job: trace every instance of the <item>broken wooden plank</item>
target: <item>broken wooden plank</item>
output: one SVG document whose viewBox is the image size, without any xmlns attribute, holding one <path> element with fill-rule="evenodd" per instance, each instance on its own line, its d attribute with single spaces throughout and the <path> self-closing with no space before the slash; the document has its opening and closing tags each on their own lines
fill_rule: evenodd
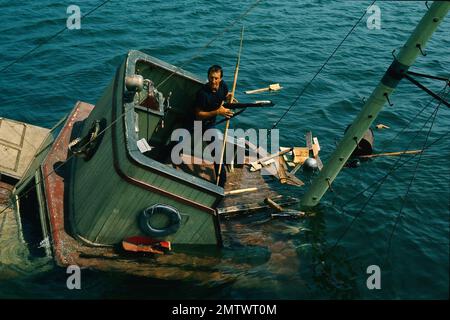
<svg viewBox="0 0 450 320">
<path fill-rule="evenodd" d="M 289 148 L 289 149 L 281 151 L 263 158 L 257 160 L 251 163 L 250 164 L 251 168 L 250 171 L 255 171 L 259 170 L 264 166 L 262 165 L 267 165 L 274 161 L 267 162 L 272 159 L 274 158 L 289 152 L 292 151 L 293 148 Z"/>
<path fill-rule="evenodd" d="M 374 127 L 376 127 L 376 129 L 389 129 L 390 127 L 383 124 L 378 124 Z"/>
<path fill-rule="evenodd" d="M 291 185 L 298 186 L 303 186 L 304 184 L 304 182 L 298 178 L 293 174 L 286 172 L 287 177 L 287 181 L 286 183 Z"/>
<path fill-rule="evenodd" d="M 216 208 L 219 215 L 235 215 L 247 212 L 251 212 L 270 208 L 267 204 L 263 202 L 257 202 L 253 203 Z M 272 199 L 276 199 L 277 203 L 281 206 L 290 206 L 299 203 L 299 199 L 292 197 L 285 197 L 281 196 L 272 197 Z"/>
<path fill-rule="evenodd" d="M 264 199 L 264 202 L 270 207 L 274 209 L 279 212 L 282 212 L 283 210 L 283 208 L 278 204 L 274 201 L 268 197 Z"/>
<path fill-rule="evenodd" d="M 287 210 L 289 211 L 278 212 L 280 213 L 275 213 L 271 214 L 271 217 L 274 218 L 295 218 L 293 219 L 304 218 L 306 215 L 306 213 L 302 211 L 294 210 Z"/>
<path fill-rule="evenodd" d="M 277 168 L 278 176 L 280 183 L 284 184 L 285 183 L 287 182 L 286 166 L 284 159 L 281 155 L 279 158 L 278 156 L 278 163 L 276 164 Z"/>
<path fill-rule="evenodd" d="M 309 156 L 309 148 L 307 147 L 294 147 L 293 151 L 294 155 L 294 157 L 293 162 L 297 164 L 299 163 L 303 163 Z"/>
<path fill-rule="evenodd" d="M 322 170 L 323 166 L 323 164 L 319 156 L 317 156 L 316 161 L 317 161 L 318 169 L 321 170 Z"/>
<path fill-rule="evenodd" d="M 318 139 L 319 138 L 315 137 L 313 139 L 313 144 L 316 145 L 317 145 L 317 151 L 319 152 L 321 150 L 320 145 L 318 141 Z"/>
<path fill-rule="evenodd" d="M 297 163 L 295 167 L 291 170 L 290 174 L 294 175 L 300 168 L 303 164 L 304 163 Z"/>
<path fill-rule="evenodd" d="M 253 187 L 251 188 L 238 189 L 234 190 L 227 191 L 223 194 L 228 195 L 233 195 L 243 193 L 257 191 L 258 189 L 257 187 Z"/>
<path fill-rule="evenodd" d="M 310 131 L 309 130 L 306 134 L 305 138 L 306 140 L 306 144 L 309 150 L 313 149 L 312 148 L 312 143 L 313 145 L 312 138 L 312 132 Z"/>
<path fill-rule="evenodd" d="M 267 87 L 259 89 L 249 90 L 245 91 L 246 94 L 253 94 L 268 91 L 277 91 L 281 89 L 283 89 L 282 88 L 279 83 L 274 83 L 276 84 L 272 84 Z"/>
<path fill-rule="evenodd" d="M 317 158 L 319 153 L 319 146 L 317 144 L 313 144 L 312 147 L 313 154 L 314 158 Z"/>
</svg>

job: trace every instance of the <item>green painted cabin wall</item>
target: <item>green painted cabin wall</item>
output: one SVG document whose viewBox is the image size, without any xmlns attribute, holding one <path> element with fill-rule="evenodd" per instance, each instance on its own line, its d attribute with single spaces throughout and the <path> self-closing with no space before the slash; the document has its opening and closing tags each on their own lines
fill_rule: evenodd
<svg viewBox="0 0 450 320">
<path fill-rule="evenodd" d="M 78 158 L 74 160 L 71 179 L 70 198 L 70 204 L 71 220 L 74 232 L 89 241 L 99 244 L 115 244 L 129 236 L 144 235 L 140 230 L 138 224 L 138 217 L 142 210 L 154 204 L 158 203 L 171 205 L 179 210 L 183 218 L 182 225 L 176 234 L 164 238 L 176 244 L 217 244 L 217 239 L 215 233 L 214 220 L 212 215 L 199 209 L 130 184 L 119 177 L 114 169 L 112 143 L 112 130 L 106 130 L 102 141 L 95 155 L 88 161 Z M 121 117 L 115 126 L 120 167 L 128 175 L 144 182 L 204 205 L 210 208 L 217 201 L 216 196 L 212 195 L 181 182 L 156 173 L 132 163 L 126 155 L 126 144 L 124 132 L 124 117 Z M 104 116 L 107 120 L 107 125 L 111 125 L 113 83 L 111 83 L 85 123 L 83 130 L 83 136 L 90 129 L 91 122 Z M 120 68 L 119 83 L 117 90 L 117 100 L 121 102 L 122 95 L 124 66 Z M 117 103 L 117 118 L 121 115 L 123 108 L 121 103 Z"/>
<path fill-rule="evenodd" d="M 187 121 L 193 120 L 193 113 L 196 93 L 201 87 L 203 83 L 184 78 L 180 75 L 171 73 L 171 71 L 159 68 L 146 62 L 138 61 L 136 64 L 136 73 L 141 75 L 146 79 L 151 79 L 158 91 L 162 92 L 165 98 L 168 96 L 169 92 L 173 92 L 170 98 L 170 104 L 172 108 L 167 114 L 165 121 L 165 127 L 157 130 L 151 139 L 158 143 L 165 143 L 169 141 L 173 129 L 176 128 L 185 127 Z M 170 80 L 163 83 L 162 82 L 170 76 Z M 145 126 L 140 128 L 145 131 Z"/>
</svg>

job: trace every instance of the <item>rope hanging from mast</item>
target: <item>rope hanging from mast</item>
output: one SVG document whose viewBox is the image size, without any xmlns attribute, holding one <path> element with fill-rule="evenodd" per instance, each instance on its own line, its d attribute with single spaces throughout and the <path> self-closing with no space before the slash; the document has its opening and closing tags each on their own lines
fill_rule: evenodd
<svg viewBox="0 0 450 320">
<path fill-rule="evenodd" d="M 277 127 L 278 125 L 281 121 L 290 111 L 296 104 L 300 98 L 306 91 L 311 84 L 324 68 L 328 63 L 337 51 L 342 45 L 349 36 L 367 13 L 367 11 L 364 11 L 363 15 L 359 18 L 346 35 L 343 39 L 333 51 L 330 55 L 315 74 L 308 82 L 303 88 L 291 104 L 285 111 L 282 115 L 273 125 L 268 131 L 268 134 L 270 134 L 270 131 Z M 371 6 L 375 4 L 376 0 L 375 0 L 369 5 Z"/>
<path fill-rule="evenodd" d="M 375 195 L 380 189 L 382 185 L 386 182 L 387 178 L 393 174 L 397 170 L 416 157 L 416 156 L 420 155 L 418 164 L 419 163 L 423 152 L 421 152 L 412 156 L 399 165 L 398 165 L 402 159 L 402 156 L 392 165 L 390 170 L 379 180 L 375 182 L 366 188 L 341 206 L 341 209 L 344 209 L 343 212 L 347 211 L 343 208 L 354 200 L 360 195 L 375 185 L 377 185 L 375 189 L 361 207 L 351 221 L 344 231 L 338 238 L 334 244 L 325 254 L 326 255 L 333 251 L 344 237 L 350 230 L 354 223 L 362 214 L 364 209 L 370 202 Z M 440 106 L 442 102 L 440 100 L 439 103 L 436 107 L 432 114 L 425 122 L 422 127 L 411 140 L 408 145 L 408 148 L 414 142 L 416 138 L 425 126 L 426 126 L 432 117 L 432 121 L 429 130 L 428 130 L 426 139 L 421 150 L 425 151 L 435 144 L 447 136 L 450 132 L 445 133 L 440 137 L 431 143 L 427 144 L 430 133 L 433 126 L 436 115 Z M 418 166 L 417 163 L 413 178 L 408 187 L 406 195 L 408 194 Z M 404 200 L 399 215 L 401 214 L 403 207 L 405 199 Z M 391 238 L 394 231 L 396 229 L 392 229 Z M 448 93 L 444 96 L 446 96 L 450 93 Z M 397 216 L 397 221 L 399 218 Z"/>
</svg>

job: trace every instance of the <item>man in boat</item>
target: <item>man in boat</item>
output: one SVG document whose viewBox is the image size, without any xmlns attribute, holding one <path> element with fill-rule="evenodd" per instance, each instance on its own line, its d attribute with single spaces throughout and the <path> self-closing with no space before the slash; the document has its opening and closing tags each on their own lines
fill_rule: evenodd
<svg viewBox="0 0 450 320">
<path fill-rule="evenodd" d="M 226 84 L 223 80 L 223 69 L 218 65 L 213 65 L 208 70 L 208 81 L 197 93 L 195 109 L 195 120 L 202 120 L 202 125 L 204 131 L 215 126 L 216 116 L 219 115 L 229 119 L 233 114 L 232 110 L 228 109 L 223 106 L 224 101 L 231 99 L 231 93 L 228 92 L 228 88 Z"/>
<path fill-rule="evenodd" d="M 217 115 L 222 116 L 228 119 L 233 116 L 233 111 L 223 106 L 224 101 L 229 101 L 231 98 L 231 93 L 228 92 L 228 88 L 226 84 L 223 80 L 223 69 L 218 65 L 212 65 L 208 70 L 208 82 L 197 92 L 194 115 L 195 113 L 195 120 L 201 120 L 203 132 L 207 130 L 215 127 Z M 220 176 L 219 185 L 223 186 L 225 182 L 226 176 L 224 165 L 222 163 L 222 167 Z M 216 175 L 217 175 L 219 164 L 214 164 Z"/>
</svg>

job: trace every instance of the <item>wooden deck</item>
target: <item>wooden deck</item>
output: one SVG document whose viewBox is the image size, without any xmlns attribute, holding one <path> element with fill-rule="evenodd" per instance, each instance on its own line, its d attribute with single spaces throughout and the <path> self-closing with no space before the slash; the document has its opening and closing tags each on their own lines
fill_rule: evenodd
<svg viewBox="0 0 450 320">
<path fill-rule="evenodd" d="M 234 168 L 234 172 L 227 172 L 227 180 L 224 187 L 225 193 L 226 195 L 229 191 L 251 188 L 257 188 L 257 190 L 235 194 L 227 194 L 219 205 L 217 209 L 220 215 L 232 216 L 238 214 L 243 214 L 258 210 L 268 209 L 269 207 L 265 201 L 266 197 L 274 200 L 279 204 L 283 206 L 287 206 L 299 203 L 297 198 L 282 195 L 275 190 L 274 185 L 279 184 L 276 177 L 268 175 L 262 175 L 260 171 L 251 172 L 248 165 L 243 165 Z"/>
<path fill-rule="evenodd" d="M 233 172 L 227 172 L 227 180 L 224 187 L 225 193 L 234 190 L 257 187 L 257 191 L 246 192 L 233 195 L 226 195 L 219 207 L 220 208 L 224 208 L 232 206 L 251 204 L 263 201 L 267 197 L 279 197 L 278 193 L 272 190 L 268 183 L 271 178 L 263 176 L 260 171 L 252 172 L 249 170 L 248 166 L 244 165 L 245 166 L 235 167 Z"/>
<path fill-rule="evenodd" d="M 16 121 L 3 118 L 0 118 L 0 173 L 18 179 L 22 178 L 24 173 L 47 136 L 50 130 Z"/>
</svg>

